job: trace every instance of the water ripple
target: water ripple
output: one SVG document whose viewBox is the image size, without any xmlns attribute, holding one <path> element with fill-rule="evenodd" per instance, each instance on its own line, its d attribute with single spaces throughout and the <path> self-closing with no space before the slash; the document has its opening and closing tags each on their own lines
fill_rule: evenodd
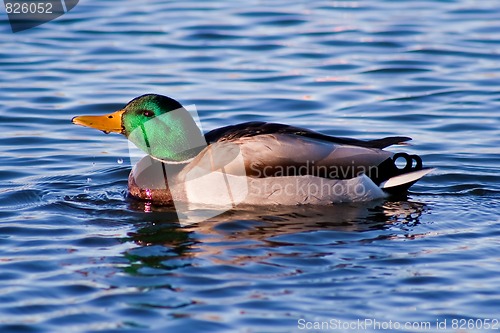
<svg viewBox="0 0 500 333">
<path fill-rule="evenodd" d="M 81 2 L 71 12 L 51 22 L 21 33 L 11 34 L 5 17 L 0 19 L 3 35 L 0 51 L 0 117 L 2 153 L 0 157 L 0 331 L 5 332 L 72 332 L 155 331 L 250 331 L 287 332 L 297 330 L 297 320 L 354 320 L 374 317 L 380 321 L 430 321 L 461 318 L 490 319 L 498 315 L 499 269 L 497 259 L 499 185 L 499 43 L 498 6 L 489 1 L 319 1 L 308 3 L 293 1 L 268 3 L 196 2 L 151 1 L 138 7 L 136 3 Z M 125 139 L 73 126 L 69 119 L 78 114 L 100 114 L 118 110 L 131 98 L 149 92 L 161 93 L 197 107 L 204 130 L 244 121 L 273 121 L 308 127 L 328 134 L 369 139 L 393 135 L 411 136 L 413 146 L 391 148 L 421 155 L 427 165 L 438 169 L 413 186 L 407 198 L 327 207 L 240 207 L 202 223 L 182 229 L 172 208 L 152 205 L 126 197 L 127 176 L 131 168 Z"/>
</svg>

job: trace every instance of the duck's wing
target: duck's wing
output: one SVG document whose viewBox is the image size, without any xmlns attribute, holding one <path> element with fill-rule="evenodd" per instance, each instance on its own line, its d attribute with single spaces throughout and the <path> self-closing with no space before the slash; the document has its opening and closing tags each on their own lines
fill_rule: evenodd
<svg viewBox="0 0 500 333">
<path fill-rule="evenodd" d="M 378 178 L 378 166 L 392 157 L 394 153 L 375 148 L 369 148 L 347 144 L 341 144 L 300 135 L 279 133 L 280 134 L 261 134 L 249 137 L 245 136 L 229 141 L 238 147 L 245 162 L 245 169 L 248 176 L 261 178 L 268 177 L 311 175 L 333 179 L 348 179 L 356 177 L 362 173 Z"/>
<path fill-rule="evenodd" d="M 374 179 L 380 178 L 377 167 L 387 160 L 391 158 L 393 154 L 379 148 L 390 144 L 408 140 L 406 137 L 397 137 L 371 141 L 365 141 L 347 138 L 341 138 L 329 136 L 316 132 L 296 127 L 281 124 L 258 122 L 249 122 L 242 124 L 220 128 L 207 133 L 205 137 L 210 144 L 208 149 L 202 153 L 193 161 L 193 165 L 205 165 L 202 156 L 206 155 L 211 167 L 225 165 L 225 172 L 242 175 L 241 165 L 231 164 L 224 158 L 224 163 L 215 163 L 213 156 L 235 156 L 235 148 L 242 157 L 246 175 L 259 178 L 283 176 L 311 175 L 333 179 L 348 179 L 353 178 L 363 173 Z"/>
<path fill-rule="evenodd" d="M 293 135 L 333 143 L 361 147 L 382 149 L 395 144 L 401 144 L 412 139 L 411 138 L 402 136 L 384 137 L 386 138 L 365 141 L 351 138 L 330 136 L 317 132 L 306 129 L 293 126 L 275 123 L 257 122 L 248 122 L 224 127 L 213 130 L 205 134 L 206 141 L 210 143 L 225 141 L 232 141 L 242 138 L 253 137 L 258 135 L 273 134 L 284 134 Z"/>
<path fill-rule="evenodd" d="M 247 175 L 254 177 L 312 175 L 334 179 L 351 179 L 362 173 L 366 174 L 378 184 L 400 173 L 391 158 L 393 153 L 381 150 L 385 147 L 411 140 L 409 137 L 389 137 L 381 139 L 366 141 L 349 138 L 329 136 L 302 128 L 282 124 L 259 122 L 249 122 L 213 130 L 205 135 L 207 142 L 214 144 L 230 143 L 238 146 L 244 158 Z"/>
<path fill-rule="evenodd" d="M 408 183 L 406 188 L 404 184 L 385 183 L 384 187 L 389 191 L 389 184 L 395 191 L 401 188 L 405 190 L 411 183 L 399 176 L 416 172 L 423 169 L 420 157 L 403 153 L 394 154 L 382 149 L 391 145 L 400 144 L 412 139 L 408 137 L 398 136 L 366 141 L 349 138 L 329 136 L 302 128 L 282 124 L 259 122 L 249 122 L 220 128 L 207 133 L 205 137 L 210 144 L 206 151 L 212 152 L 219 150 L 219 156 L 231 156 L 242 155 L 245 164 L 244 170 L 248 176 L 257 177 L 311 175 L 334 179 L 351 179 L 362 173 L 368 175 L 378 186 L 394 177 L 398 177 L 398 182 Z M 228 163 L 226 158 L 224 163 L 226 172 L 241 175 L 241 162 L 238 166 Z M 401 157 L 406 160 L 406 166 L 401 169 L 396 166 L 395 160 Z M 201 157 L 206 154 L 202 153 L 197 161 L 201 163 Z M 413 175 L 422 177 L 418 172 Z M 231 155 L 224 152 L 231 151 Z"/>
</svg>

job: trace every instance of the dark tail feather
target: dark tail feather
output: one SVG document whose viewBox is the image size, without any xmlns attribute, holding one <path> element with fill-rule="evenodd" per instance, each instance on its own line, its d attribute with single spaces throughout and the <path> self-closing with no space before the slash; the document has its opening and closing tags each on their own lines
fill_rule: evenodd
<svg viewBox="0 0 500 333">
<path fill-rule="evenodd" d="M 391 146 L 391 145 L 402 144 L 405 142 L 412 140 L 410 137 L 396 136 L 394 137 L 389 137 L 367 141 L 366 140 L 367 146 L 367 147 L 374 148 L 382 149 Z"/>
</svg>

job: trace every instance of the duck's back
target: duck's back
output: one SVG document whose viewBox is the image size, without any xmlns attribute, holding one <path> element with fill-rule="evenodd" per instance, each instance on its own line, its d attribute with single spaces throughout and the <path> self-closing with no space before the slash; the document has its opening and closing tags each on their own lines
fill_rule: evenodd
<svg viewBox="0 0 500 333">
<path fill-rule="evenodd" d="M 252 137 L 260 135 L 273 134 L 285 134 L 305 137 L 316 140 L 340 144 L 369 148 L 375 148 L 382 149 L 392 145 L 399 144 L 411 140 L 411 138 L 402 136 L 393 136 L 380 139 L 364 141 L 352 138 L 330 136 L 310 130 L 289 125 L 254 121 L 255 122 L 247 122 L 223 127 L 207 132 L 205 135 L 207 142 L 210 143 L 225 141 L 230 141 L 246 137 Z"/>
<path fill-rule="evenodd" d="M 282 124 L 259 122 L 249 122 L 225 127 L 208 132 L 205 136 L 207 141 L 213 145 L 222 147 L 226 144 L 236 145 L 244 158 L 247 176 L 258 178 L 273 177 L 285 177 L 311 175 L 331 179 L 352 179 L 364 173 L 371 178 L 377 185 L 386 180 L 401 173 L 392 160 L 393 153 L 382 149 L 393 144 L 401 143 L 412 139 L 407 137 L 389 137 L 376 140 L 366 141 L 349 138 L 330 136 L 305 129 Z M 229 165 L 224 171 L 231 173 L 239 171 Z"/>
</svg>

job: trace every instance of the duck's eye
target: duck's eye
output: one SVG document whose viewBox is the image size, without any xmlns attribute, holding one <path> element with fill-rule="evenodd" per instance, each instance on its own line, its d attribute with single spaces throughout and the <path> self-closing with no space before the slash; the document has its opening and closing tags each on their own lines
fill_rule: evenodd
<svg viewBox="0 0 500 333">
<path fill-rule="evenodd" d="M 155 115 L 153 111 L 149 110 L 142 110 L 141 113 L 143 116 L 148 117 L 153 117 Z"/>
</svg>

